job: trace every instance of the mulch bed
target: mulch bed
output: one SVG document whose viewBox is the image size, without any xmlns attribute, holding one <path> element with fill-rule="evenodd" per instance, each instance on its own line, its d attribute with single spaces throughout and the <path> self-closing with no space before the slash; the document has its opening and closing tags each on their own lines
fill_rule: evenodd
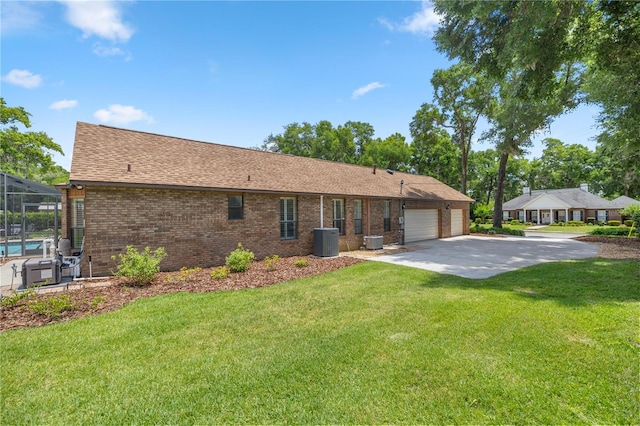
<svg viewBox="0 0 640 426">
<path fill-rule="evenodd" d="M 154 281 L 145 286 L 133 286 L 124 279 L 114 278 L 107 280 L 86 281 L 83 288 L 71 289 L 43 294 L 20 300 L 15 306 L 0 306 L 0 331 L 18 328 L 41 326 L 116 310 L 140 298 L 179 292 L 209 292 L 258 288 L 301 278 L 319 275 L 365 261 L 358 258 L 342 256 L 333 258 L 297 257 L 282 258 L 276 263 L 275 270 L 269 272 L 264 262 L 254 262 L 246 272 L 229 274 L 225 279 L 212 279 L 210 275 L 214 268 L 206 268 L 190 274 L 183 274 L 179 272 L 167 272 L 159 273 Z M 61 293 L 68 295 L 75 309 L 64 311 L 57 319 L 35 313 L 25 305 L 35 298 L 58 297 Z M 301 259 L 308 260 L 308 265 L 300 268 L 294 264 Z"/>
<path fill-rule="evenodd" d="M 574 238 L 576 240 L 597 245 L 600 249 L 597 257 L 612 259 L 635 260 L 640 260 L 640 238 L 627 238 L 617 237 L 595 236 L 583 236 Z"/>
<path fill-rule="evenodd" d="M 254 262 L 247 272 L 231 274 L 226 278 L 218 280 L 210 277 L 211 271 L 215 268 L 207 268 L 191 274 L 181 274 L 180 272 L 160 273 L 151 284 L 143 286 L 133 286 L 124 280 L 113 278 L 106 280 L 86 281 L 83 288 L 64 290 L 54 293 L 37 295 L 32 297 L 43 298 L 67 294 L 72 302 L 75 309 L 64 311 L 57 319 L 35 313 L 26 306 L 30 299 L 23 299 L 13 306 L 0 306 L 0 331 L 18 328 L 41 326 L 116 310 L 127 304 L 140 298 L 179 292 L 208 292 L 257 288 L 301 278 L 319 275 L 365 261 L 365 259 L 348 256 L 342 256 L 333 258 L 298 257 L 282 258 L 277 262 L 275 270 L 269 271 L 264 262 Z M 574 239 L 596 245 L 600 248 L 598 258 L 640 260 L 640 239 L 616 238 L 588 236 Z M 298 267 L 294 264 L 301 259 L 309 260 L 308 267 Z"/>
</svg>

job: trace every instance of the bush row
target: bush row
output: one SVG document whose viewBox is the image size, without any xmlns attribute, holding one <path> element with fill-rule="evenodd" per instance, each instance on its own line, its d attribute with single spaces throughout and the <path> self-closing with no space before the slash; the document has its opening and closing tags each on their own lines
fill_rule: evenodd
<svg viewBox="0 0 640 426">
<path fill-rule="evenodd" d="M 638 229 L 635 228 L 632 230 L 628 227 L 623 227 L 617 226 L 619 227 L 608 226 L 610 227 L 597 227 L 593 229 L 590 233 L 590 235 L 615 236 L 623 236 L 625 237 L 629 235 L 630 229 L 631 231 L 631 236 L 638 236 Z"/>
<path fill-rule="evenodd" d="M 478 233 L 492 235 L 499 234 L 512 235 L 521 236 L 525 236 L 524 230 L 513 229 L 505 228 L 494 228 L 496 227 L 489 228 L 471 227 L 470 230 L 471 233 Z"/>
</svg>

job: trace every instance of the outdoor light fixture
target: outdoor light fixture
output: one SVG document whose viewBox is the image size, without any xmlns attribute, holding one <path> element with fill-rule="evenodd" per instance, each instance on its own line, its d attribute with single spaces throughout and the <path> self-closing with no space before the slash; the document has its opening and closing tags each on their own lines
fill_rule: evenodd
<svg viewBox="0 0 640 426">
<path fill-rule="evenodd" d="M 447 204 L 446 206 L 446 210 L 449 210 L 450 208 L 450 204 Z"/>
</svg>

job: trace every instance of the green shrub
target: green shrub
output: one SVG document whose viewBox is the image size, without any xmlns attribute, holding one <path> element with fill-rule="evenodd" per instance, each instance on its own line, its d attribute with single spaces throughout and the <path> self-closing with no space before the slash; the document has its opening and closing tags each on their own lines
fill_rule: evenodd
<svg viewBox="0 0 640 426">
<path fill-rule="evenodd" d="M 628 236 L 630 229 L 626 227 L 598 227 L 593 229 L 590 233 L 590 235 L 616 236 Z M 637 230 L 633 229 L 631 236 L 637 236 L 638 234 Z"/>
<path fill-rule="evenodd" d="M 523 222 L 517 219 L 514 219 L 510 221 L 510 225 L 521 225 L 522 223 Z"/>
<path fill-rule="evenodd" d="M 225 266 L 223 266 L 213 270 L 210 275 L 212 279 L 223 279 L 227 277 L 229 273 L 229 268 Z"/>
<path fill-rule="evenodd" d="M 492 224 L 493 222 L 492 218 L 489 218 L 485 219 L 485 224 Z"/>
<path fill-rule="evenodd" d="M 199 267 L 192 268 L 182 267 L 179 272 L 173 273 L 166 276 L 166 281 L 171 282 L 183 282 L 191 280 L 197 273 L 201 271 L 201 268 Z"/>
<path fill-rule="evenodd" d="M 91 304 L 92 309 L 96 309 L 99 305 L 101 303 L 105 302 L 106 300 L 106 299 L 104 296 L 100 295 L 97 296 L 96 296 L 92 299 Z"/>
<path fill-rule="evenodd" d="M 35 299 L 29 302 L 27 307 L 35 313 L 41 315 L 54 319 L 59 318 L 64 311 L 72 310 L 75 308 L 73 303 L 67 294 L 63 294 L 56 296 L 49 296 Z"/>
<path fill-rule="evenodd" d="M 14 290 L 12 295 L 8 296 L 3 296 L 0 300 L 0 306 L 4 306 L 11 307 L 15 306 L 22 300 L 30 298 L 31 296 L 35 296 L 35 292 L 33 288 L 30 288 L 25 291 L 18 292 Z"/>
<path fill-rule="evenodd" d="M 478 217 L 477 218 L 476 217 L 474 221 L 475 223 L 476 224 L 481 224 L 485 221 L 482 218 Z"/>
<path fill-rule="evenodd" d="M 568 222 L 568 226 L 584 226 L 585 224 L 585 222 L 577 220 L 572 220 Z M 591 224 L 593 224 L 592 222 Z"/>
<path fill-rule="evenodd" d="M 151 282 L 160 269 L 159 266 L 160 262 L 166 257 L 166 253 L 163 247 L 160 247 L 152 253 L 149 247 L 145 247 L 144 251 L 140 252 L 134 247 L 130 245 L 126 247 L 126 253 L 119 255 L 120 264 L 117 265 L 117 268 L 113 275 L 129 278 L 132 283 L 136 285 L 144 285 Z M 112 260 L 116 260 L 116 256 L 112 256 Z"/>
<path fill-rule="evenodd" d="M 596 222 L 596 218 L 594 217 L 587 217 L 587 224 L 595 224 Z"/>
<path fill-rule="evenodd" d="M 255 258 L 254 253 L 247 249 L 244 249 L 241 243 L 238 243 L 237 248 L 233 251 L 230 254 L 226 259 L 226 266 L 229 268 L 230 272 L 242 272 L 246 271 L 249 265 L 254 261 Z"/>
<path fill-rule="evenodd" d="M 276 264 L 280 258 L 278 255 L 272 255 L 274 256 L 264 258 L 264 261 L 267 271 L 272 271 L 276 270 Z"/>
<path fill-rule="evenodd" d="M 624 223 L 625 226 L 630 227 L 633 225 L 633 220 L 625 220 Z"/>
<path fill-rule="evenodd" d="M 295 262 L 295 266 L 300 268 L 305 267 L 307 267 L 309 264 L 309 260 L 307 259 L 300 259 Z"/>
<path fill-rule="evenodd" d="M 609 220 L 607 223 L 607 225 L 612 226 L 620 226 L 621 222 L 620 220 Z"/>
</svg>

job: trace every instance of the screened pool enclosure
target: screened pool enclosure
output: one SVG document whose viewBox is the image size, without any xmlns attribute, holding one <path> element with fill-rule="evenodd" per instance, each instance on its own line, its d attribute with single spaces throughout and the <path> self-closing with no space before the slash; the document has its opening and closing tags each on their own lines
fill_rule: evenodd
<svg viewBox="0 0 640 426">
<path fill-rule="evenodd" d="M 61 195 L 59 191 L 54 188 L 32 181 L 1 172 L 0 177 L 0 253 L 1 257 L 42 255 L 47 239 L 55 245 L 58 240 L 60 229 Z"/>
</svg>

